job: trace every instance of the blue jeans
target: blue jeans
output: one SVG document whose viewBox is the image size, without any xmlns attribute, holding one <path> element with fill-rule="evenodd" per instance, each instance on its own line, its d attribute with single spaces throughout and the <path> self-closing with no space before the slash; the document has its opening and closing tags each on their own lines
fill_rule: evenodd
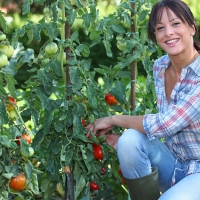
<svg viewBox="0 0 200 200">
<path fill-rule="evenodd" d="M 162 194 L 159 200 L 200 200 L 200 173 L 190 174 L 192 175 L 186 175 L 188 169 L 187 162 L 182 162 L 176 159 L 176 157 L 172 154 L 164 143 L 157 139 L 150 141 L 146 135 L 136 130 L 132 129 L 127 129 L 118 140 L 117 148 L 117 152 L 120 164 L 121 169 L 124 177 L 130 179 L 142 177 L 147 175 L 151 173 L 151 166 L 157 166 L 159 178 L 158 178 L 160 190 Z M 175 172 L 175 182 L 172 187 L 172 178 Z"/>
</svg>

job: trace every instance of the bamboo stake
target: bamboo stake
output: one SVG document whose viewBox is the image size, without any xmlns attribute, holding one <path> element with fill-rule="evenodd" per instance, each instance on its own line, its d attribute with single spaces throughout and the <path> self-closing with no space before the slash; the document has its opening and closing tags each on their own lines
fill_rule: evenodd
<svg viewBox="0 0 200 200">
<path fill-rule="evenodd" d="M 135 108 L 135 89 L 136 73 L 136 63 L 133 61 L 131 64 L 131 96 L 130 94 L 131 98 L 130 102 L 131 106 L 131 110 L 132 112 Z M 130 29 L 131 33 L 134 33 L 135 31 L 135 26 L 134 21 L 133 19 Z M 134 11 L 135 7 L 135 4 L 132 0 L 131 2 L 131 7 Z M 132 11 L 131 13 L 131 19 L 135 18 L 134 17 L 134 13 Z M 132 51 L 132 55 L 134 52 L 134 48 Z"/>
</svg>

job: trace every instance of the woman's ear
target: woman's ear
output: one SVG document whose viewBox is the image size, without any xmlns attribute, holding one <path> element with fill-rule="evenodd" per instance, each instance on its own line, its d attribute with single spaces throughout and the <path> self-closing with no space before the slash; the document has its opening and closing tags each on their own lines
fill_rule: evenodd
<svg viewBox="0 0 200 200">
<path fill-rule="evenodd" d="M 196 33 L 196 29 L 195 28 L 196 22 L 194 20 L 194 23 L 191 27 L 191 34 L 193 37 Z"/>
</svg>

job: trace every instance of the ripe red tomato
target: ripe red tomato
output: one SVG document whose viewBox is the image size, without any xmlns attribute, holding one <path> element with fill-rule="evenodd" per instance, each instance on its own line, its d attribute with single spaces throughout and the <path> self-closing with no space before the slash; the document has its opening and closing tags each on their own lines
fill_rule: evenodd
<svg viewBox="0 0 200 200">
<path fill-rule="evenodd" d="M 86 126 L 86 121 L 83 117 L 81 121 L 83 126 Z"/>
<path fill-rule="evenodd" d="M 17 144 L 20 145 L 20 139 L 21 138 L 25 139 L 26 140 L 28 144 L 32 143 L 32 139 L 31 135 L 28 135 L 24 133 L 24 135 L 23 133 L 21 137 L 17 137 L 18 140 L 19 138 L 19 140 L 16 141 Z"/>
<path fill-rule="evenodd" d="M 17 105 L 17 103 L 16 99 L 11 96 L 8 96 L 8 100 L 15 105 Z"/>
<path fill-rule="evenodd" d="M 90 189 L 93 190 L 98 190 L 99 189 L 99 185 L 97 184 L 93 181 L 91 182 L 90 183 Z"/>
<path fill-rule="evenodd" d="M 124 177 L 122 175 L 121 180 L 122 178 L 122 182 L 125 186 L 126 185 L 126 181 Z"/>
<path fill-rule="evenodd" d="M 97 160 L 103 160 L 104 157 L 103 152 L 103 151 L 100 145 L 95 145 L 93 146 L 93 150 L 94 158 Z"/>
<path fill-rule="evenodd" d="M 107 104 L 111 106 L 117 103 L 117 101 L 114 96 L 109 93 L 108 92 L 105 96 L 105 100 L 107 103 Z"/>
<path fill-rule="evenodd" d="M 121 176 L 122 174 L 122 172 L 120 166 L 118 168 L 118 172 Z"/>
<path fill-rule="evenodd" d="M 106 172 L 105 168 L 102 167 L 100 170 L 101 174 L 102 175 L 106 174 Z"/>
<path fill-rule="evenodd" d="M 26 182 L 26 178 L 24 174 L 23 173 L 19 173 L 16 177 L 12 177 L 9 184 L 10 188 L 14 189 L 15 190 L 23 190 L 27 187 Z"/>
</svg>

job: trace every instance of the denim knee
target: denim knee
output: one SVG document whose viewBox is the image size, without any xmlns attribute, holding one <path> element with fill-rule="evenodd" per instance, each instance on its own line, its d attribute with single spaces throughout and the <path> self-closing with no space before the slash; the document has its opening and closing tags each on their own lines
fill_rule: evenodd
<svg viewBox="0 0 200 200">
<path fill-rule="evenodd" d="M 144 134 L 134 129 L 127 129 L 127 130 L 123 132 L 123 133 L 120 137 L 118 141 L 117 150 L 117 151 L 121 152 L 119 151 L 124 151 L 126 149 L 131 150 L 129 149 L 134 150 L 135 148 L 139 148 L 141 145 L 141 143 L 142 141 L 147 139 L 147 136 Z"/>
</svg>

